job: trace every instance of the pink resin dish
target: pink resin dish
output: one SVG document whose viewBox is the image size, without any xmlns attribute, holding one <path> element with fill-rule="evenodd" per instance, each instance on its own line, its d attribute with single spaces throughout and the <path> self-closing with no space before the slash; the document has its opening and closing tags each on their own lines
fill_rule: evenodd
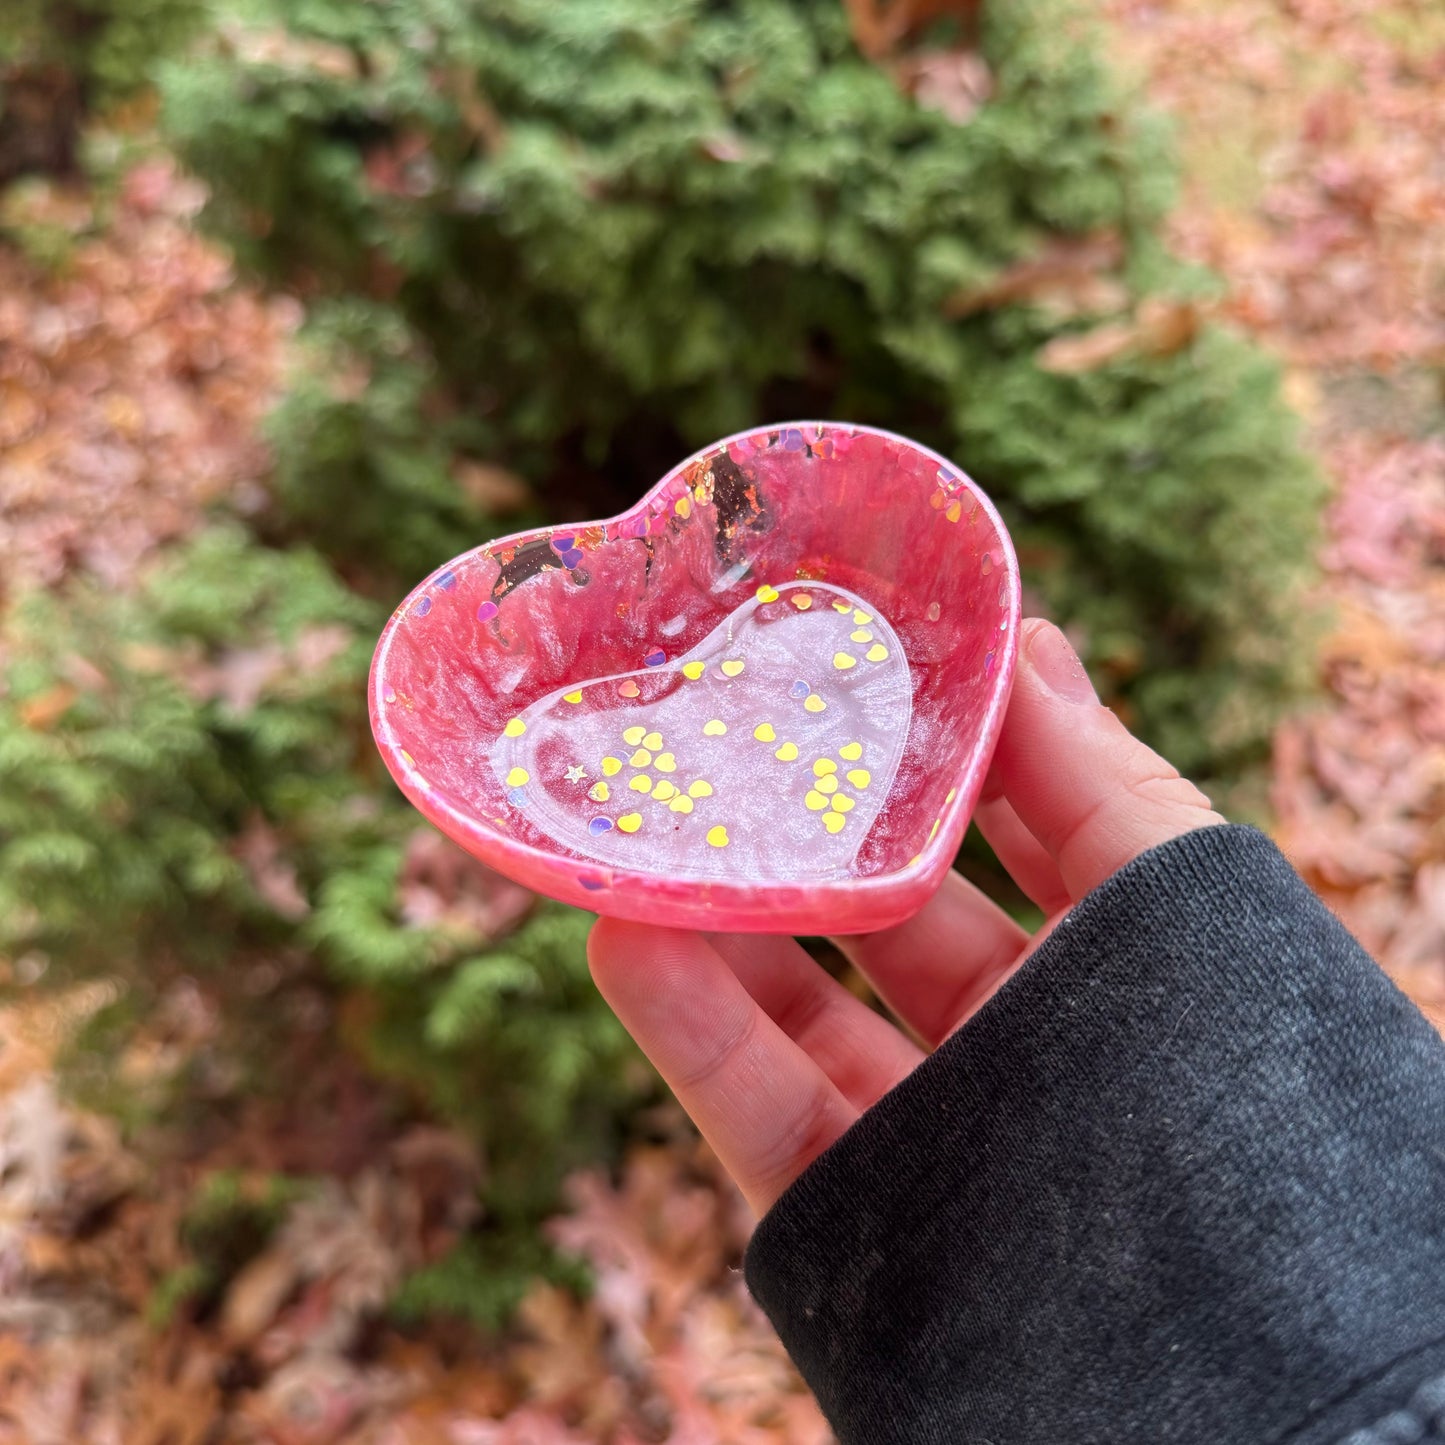
<svg viewBox="0 0 1445 1445">
<path fill-rule="evenodd" d="M 974 484 L 942 457 L 892 433 L 835 423 L 800 423 L 728 437 L 680 464 L 621 517 L 501 538 L 458 557 L 417 587 L 390 618 L 378 645 L 369 686 L 372 728 L 388 768 L 415 807 L 472 853 L 523 885 L 599 913 L 679 927 L 814 934 L 868 932 L 900 922 L 926 901 L 951 866 L 992 754 L 1014 673 L 1020 608 L 1017 562 L 998 514 Z"/>
</svg>

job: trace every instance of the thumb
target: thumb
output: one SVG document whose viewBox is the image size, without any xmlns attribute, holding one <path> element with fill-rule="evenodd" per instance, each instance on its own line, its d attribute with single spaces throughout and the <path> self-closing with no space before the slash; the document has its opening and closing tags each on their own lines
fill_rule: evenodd
<svg viewBox="0 0 1445 1445">
<path fill-rule="evenodd" d="M 1204 794 L 1155 752 L 1133 737 L 1113 713 L 1100 704 L 1079 659 L 1063 634 L 1051 624 L 1034 618 L 1025 622 L 1018 671 L 984 797 L 1004 795 L 1021 822 L 1053 858 L 1069 896 L 1076 900 L 1148 848 L 1199 827 L 1224 822 Z"/>
</svg>

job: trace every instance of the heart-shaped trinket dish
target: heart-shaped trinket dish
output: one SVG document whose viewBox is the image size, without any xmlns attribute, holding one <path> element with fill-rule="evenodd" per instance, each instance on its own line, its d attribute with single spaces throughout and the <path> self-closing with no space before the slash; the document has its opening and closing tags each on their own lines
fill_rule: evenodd
<svg viewBox="0 0 1445 1445">
<path fill-rule="evenodd" d="M 799 422 L 717 442 L 677 467 L 620 517 L 505 537 L 456 558 L 416 588 L 387 622 L 372 665 L 371 724 L 385 762 L 415 807 L 476 856 L 529 888 L 603 914 L 679 927 L 814 934 L 868 932 L 903 921 L 938 888 L 956 853 L 992 754 L 1014 673 L 1020 608 L 1017 564 L 1005 529 L 986 496 L 949 461 L 909 440 L 862 426 Z"/>
</svg>

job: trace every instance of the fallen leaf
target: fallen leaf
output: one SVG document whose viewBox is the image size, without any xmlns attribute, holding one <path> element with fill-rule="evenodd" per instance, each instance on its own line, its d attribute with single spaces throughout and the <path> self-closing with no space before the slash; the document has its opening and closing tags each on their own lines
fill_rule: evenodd
<svg viewBox="0 0 1445 1445">
<path fill-rule="evenodd" d="M 360 57 L 347 47 L 297 35 L 282 28 L 252 28 L 236 22 L 223 22 L 218 28 L 219 36 L 238 58 L 249 65 L 270 67 L 300 75 L 314 74 L 341 81 L 355 81 L 361 78 Z"/>
<path fill-rule="evenodd" d="M 477 1146 L 459 1131 L 417 1124 L 395 1141 L 390 1151 L 392 1165 L 404 1187 L 394 1191 L 393 1235 L 400 1238 L 403 1258 L 411 1265 L 429 1263 L 445 1255 L 481 1216 L 481 1194 L 486 1176 Z"/>
<path fill-rule="evenodd" d="M 398 903 L 401 916 L 409 926 L 442 928 L 473 943 L 495 942 L 522 922 L 535 903 L 535 895 L 480 862 L 432 828 L 419 828 L 410 835 L 398 882 Z"/>
<path fill-rule="evenodd" d="M 220 1404 L 220 1393 L 204 1356 L 195 1356 L 182 1363 L 179 1379 L 169 1378 L 155 1367 L 137 1381 L 130 1398 L 130 1418 L 123 1437 L 123 1445 L 209 1445 Z"/>
<path fill-rule="evenodd" d="M 224 1339 L 231 1348 L 247 1348 L 273 1324 L 278 1314 L 301 1280 L 304 1266 L 294 1249 L 281 1247 L 267 1250 L 249 1261 L 235 1276 L 226 1291 L 220 1313 L 220 1328 Z"/>
<path fill-rule="evenodd" d="M 531 488 L 520 476 L 500 466 L 464 458 L 455 463 L 453 474 L 459 488 L 473 503 L 490 515 L 504 516 L 519 512 L 533 505 L 535 498 Z"/>
<path fill-rule="evenodd" d="M 22 725 L 34 731 L 49 731 L 69 710 L 79 696 L 78 689 L 67 684 L 57 684 L 23 702 L 17 710 Z"/>
<path fill-rule="evenodd" d="M 1074 374 L 1097 369 L 1129 355 L 1168 356 L 1186 348 L 1196 338 L 1204 317 L 1201 309 L 1195 302 L 1153 297 L 1142 300 L 1132 320 L 1110 323 L 1085 332 L 1056 337 L 1042 347 L 1035 358 L 1039 369 L 1058 374 Z"/>
<path fill-rule="evenodd" d="M 1084 236 L 1065 236 L 1050 238 L 1036 255 L 1012 264 L 987 283 L 953 294 L 944 305 L 944 315 L 957 320 L 980 312 L 1023 303 L 1047 308 L 1061 316 L 1095 314 L 1123 308 L 1128 295 L 1114 275 L 1124 260 L 1124 243 L 1116 231 L 1102 231 Z"/>
<path fill-rule="evenodd" d="M 0 1214 L 14 1218 L 34 1215 L 55 1205 L 63 1195 L 64 1161 L 72 1127 L 52 1082 L 46 1077 L 32 1078 L 0 1100 Z"/>
<path fill-rule="evenodd" d="M 253 812 L 231 845 L 231 852 L 243 866 L 259 897 L 281 918 L 296 921 L 309 915 L 311 905 L 300 889 L 295 868 L 286 855 L 280 835 L 260 812 Z"/>
<path fill-rule="evenodd" d="M 945 16 L 955 16 L 971 22 L 976 16 L 981 0 L 844 0 L 854 40 L 861 52 L 870 59 L 879 60 L 891 54 L 906 40 L 932 22 Z"/>
<path fill-rule="evenodd" d="M 545 1411 L 525 1407 L 502 1420 L 456 1420 L 449 1428 L 449 1445 L 594 1445 L 596 1436 L 577 1434 L 556 1416 Z"/>
<path fill-rule="evenodd" d="M 924 109 L 936 110 L 958 125 L 966 125 L 993 93 L 993 79 L 987 64 L 978 53 L 968 50 L 923 51 L 901 57 L 895 64 L 894 73 L 901 86 Z"/>
<path fill-rule="evenodd" d="M 406 1397 L 404 1384 L 381 1372 L 370 1371 L 347 1360 L 322 1353 L 313 1353 L 291 1361 L 277 1370 L 241 1404 L 240 1417 L 268 1445 L 340 1445 L 360 1419 L 376 1408 Z"/>
</svg>

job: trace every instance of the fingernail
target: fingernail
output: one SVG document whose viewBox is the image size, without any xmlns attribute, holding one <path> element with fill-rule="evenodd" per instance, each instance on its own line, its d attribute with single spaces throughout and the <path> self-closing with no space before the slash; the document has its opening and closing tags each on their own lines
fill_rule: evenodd
<svg viewBox="0 0 1445 1445">
<path fill-rule="evenodd" d="M 1079 658 L 1061 631 L 1049 623 L 1041 623 L 1032 630 L 1026 646 L 1027 659 L 1036 675 L 1046 688 L 1057 696 L 1073 704 L 1098 705 L 1097 695 Z"/>
</svg>

